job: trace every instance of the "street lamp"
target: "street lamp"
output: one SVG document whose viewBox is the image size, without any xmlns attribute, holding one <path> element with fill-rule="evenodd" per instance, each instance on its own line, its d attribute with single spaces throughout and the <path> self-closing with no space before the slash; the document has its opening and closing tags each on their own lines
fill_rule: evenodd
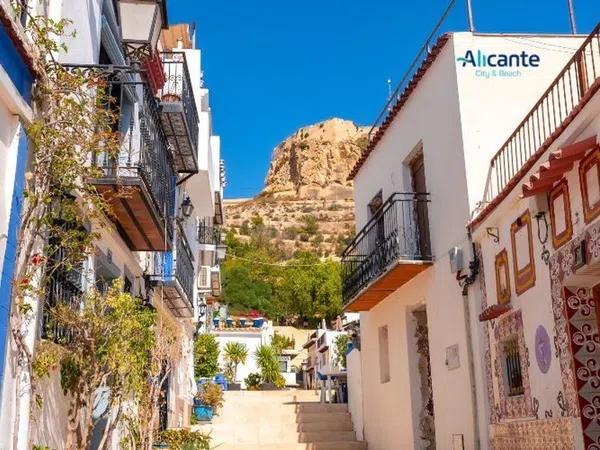
<svg viewBox="0 0 600 450">
<path fill-rule="evenodd" d="M 216 255 L 217 263 L 219 263 L 219 264 L 225 260 L 227 247 L 224 243 L 221 242 L 216 245 Z"/>
<path fill-rule="evenodd" d="M 189 196 L 186 196 L 181 205 L 181 210 L 183 217 L 188 218 L 191 216 L 193 209 L 193 205 Z"/>
<path fill-rule="evenodd" d="M 125 52 L 128 57 L 134 61 L 138 61 L 151 56 L 156 48 L 160 35 L 161 29 L 167 27 L 167 23 L 166 0 L 118 0 L 118 6 L 122 37 Z"/>
</svg>

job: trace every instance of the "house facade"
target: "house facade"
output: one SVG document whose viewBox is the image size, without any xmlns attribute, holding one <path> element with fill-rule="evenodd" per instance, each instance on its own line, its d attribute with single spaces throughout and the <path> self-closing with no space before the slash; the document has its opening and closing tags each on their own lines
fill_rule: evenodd
<svg viewBox="0 0 600 450">
<path fill-rule="evenodd" d="M 0 152 L 3 163 L 0 172 L 0 190 L 2 197 L 0 204 L 0 386 L 5 376 L 5 353 L 9 331 L 10 296 L 18 238 L 18 229 L 27 156 L 28 140 L 23 128 L 33 120 L 33 112 L 31 107 L 32 87 L 36 74 L 32 64 L 33 49 L 27 45 L 28 41 L 25 35 L 20 16 L 16 14 L 8 1 L 1 1 L 0 6 Z"/>
<path fill-rule="evenodd" d="M 600 341 L 599 258 L 600 158 L 600 48 L 598 44 L 600 28 L 596 27 L 555 79 L 544 87 L 545 91 L 491 160 L 484 198 L 469 225 L 480 261 L 478 280 L 471 290 L 472 306 L 478 312 L 473 323 L 474 332 L 480 336 L 475 350 L 475 359 L 484 377 L 480 394 L 489 427 L 489 439 L 495 449 L 524 448 L 549 448 L 594 449 L 600 445 L 600 425 L 598 421 Z M 500 161 L 514 160 L 510 167 Z M 515 159 L 517 150 L 523 155 Z"/>
<path fill-rule="evenodd" d="M 102 175 L 91 181 L 110 203 L 113 214 L 89 225 L 89 231 L 99 233 L 94 254 L 77 270 L 52 274 L 46 296 L 32 300 L 33 312 L 27 331 L 27 342 L 33 355 L 41 340 L 53 340 L 64 331 L 54 328 L 45 311 L 60 302 L 75 304 L 92 288 L 103 292 L 116 280 L 123 280 L 125 291 L 143 300 L 177 335 L 179 349 L 161 390 L 159 429 L 189 426 L 192 402 L 196 389 L 193 368 L 193 341 L 196 333 L 206 324 L 206 299 L 220 295 L 220 261 L 225 255 L 218 229 L 223 222 L 224 165 L 220 158 L 220 141 L 213 131 L 208 89 L 203 85 L 200 50 L 196 48 L 194 27 L 186 24 L 169 25 L 166 1 L 150 2 L 95 0 L 83 3 L 77 0 L 65 0 L 61 2 L 27 2 L 32 12 L 56 19 L 69 18 L 77 36 L 63 38 L 68 51 L 59 55 L 60 63 L 79 70 L 95 71 L 106 76 L 108 93 L 117 101 L 119 118 L 116 126 L 122 137 L 120 154 L 114 159 L 100 153 L 91 159 Z M 18 353 L 7 337 L 1 354 L 4 367 L 0 415 L 0 449 L 29 449 L 34 444 L 63 449 L 68 402 L 62 392 L 58 372 L 39 383 L 45 401 L 36 409 L 29 391 L 16 393 L 14 368 L 18 363 Z M 12 100 L 2 112 L 7 114 L 9 128 L 4 133 L 10 146 L 2 150 L 13 163 L 2 176 L 3 195 L 13 200 L 1 203 L 14 206 L 0 217 L 9 238 L 0 241 L 3 253 L 2 303 L 10 300 L 11 266 L 9 246 L 18 227 L 18 196 L 22 190 L 22 175 L 28 145 L 19 139 L 19 121 L 27 121 L 31 71 L 22 71 L 13 32 L 10 43 L 0 34 L 1 62 L 12 57 L 8 72 L 0 72 L 2 84 L 12 80 L 13 86 L 1 84 L 0 100 L 6 89 Z M 138 7 L 150 11 L 151 39 L 142 46 L 133 34 L 143 28 L 146 17 Z M 102 414 L 104 391 L 97 392 L 97 414 Z M 10 304 L 3 304 L 1 324 L 10 309 Z M 21 79 L 13 79 L 15 68 L 20 70 Z M 0 333 L 5 340 L 6 327 L 1 325 Z M 117 195 L 124 186 L 128 196 Z M 101 422 L 94 434 L 101 437 Z M 114 437 L 113 448 L 118 448 L 118 437 Z M 207 274 L 212 283 L 203 281 Z"/>
<path fill-rule="evenodd" d="M 466 225 L 486 183 L 487 168 L 492 156 L 580 46 L 583 36 L 569 36 L 449 33 L 424 48 L 422 61 L 412 70 L 384 110 L 377 127 L 370 133 L 368 146 L 353 171 L 357 235 L 342 255 L 344 310 L 360 312 L 361 350 L 350 354 L 349 379 L 357 372 L 362 384 L 350 381 L 350 398 L 360 396 L 361 420 L 362 431 L 370 449 L 412 448 L 465 449 L 488 448 L 488 426 L 484 401 L 476 392 L 485 386 L 484 375 L 472 350 L 478 347 L 480 338 L 470 327 L 474 313 L 468 287 L 474 282 L 477 267 Z"/>
</svg>

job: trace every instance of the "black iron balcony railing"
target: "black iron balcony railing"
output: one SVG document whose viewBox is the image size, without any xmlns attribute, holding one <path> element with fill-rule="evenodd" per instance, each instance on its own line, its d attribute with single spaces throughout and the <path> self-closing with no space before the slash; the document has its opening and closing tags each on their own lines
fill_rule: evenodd
<svg viewBox="0 0 600 450">
<path fill-rule="evenodd" d="M 432 261 L 432 256 L 429 232 L 428 212 L 429 194 L 425 193 L 395 193 L 384 203 L 378 211 L 358 233 L 342 254 L 343 299 L 346 303 L 356 296 L 361 290 L 387 271 L 392 265 L 400 260 L 415 261 Z"/>
<path fill-rule="evenodd" d="M 161 57 L 166 77 L 166 81 L 160 92 L 160 99 L 163 110 L 163 121 L 168 138 L 173 148 L 175 161 L 179 171 L 188 172 L 197 170 L 197 156 L 199 125 L 199 117 L 193 92 L 185 52 L 162 52 Z"/>
<path fill-rule="evenodd" d="M 129 124 L 118 123 L 124 137 L 121 150 L 117 159 L 104 153 L 95 154 L 93 164 L 102 169 L 104 177 L 99 181 L 110 184 L 113 182 L 120 185 L 130 185 L 142 181 L 143 186 L 151 198 L 154 209 L 158 214 L 162 222 L 161 227 L 167 230 L 168 237 L 173 235 L 173 225 L 171 219 L 174 213 L 176 175 L 171 155 L 169 154 L 167 141 L 161 125 L 157 102 L 150 92 L 146 84 L 123 85 L 117 90 L 110 93 L 123 103 L 125 96 L 134 96 L 133 90 L 141 90 L 142 102 L 138 104 L 139 132 L 136 127 L 133 113 L 129 118 Z M 120 121 L 127 120 L 127 117 L 121 114 Z"/>
<path fill-rule="evenodd" d="M 151 282 L 155 285 L 162 286 L 164 294 L 164 299 L 169 303 L 171 308 L 177 317 L 190 316 L 193 312 L 194 267 L 193 264 L 193 256 L 182 230 L 178 229 L 178 234 L 175 246 L 175 252 L 155 253 L 154 272 L 151 278 Z"/>
<path fill-rule="evenodd" d="M 49 247 L 55 249 L 48 259 L 47 269 L 48 282 L 46 288 L 46 296 L 42 314 L 41 333 L 41 337 L 59 343 L 63 343 L 71 339 L 70 332 L 68 329 L 56 323 L 52 316 L 52 309 L 60 305 L 67 305 L 74 309 L 78 308 L 81 304 L 83 294 L 82 277 L 82 271 L 65 267 L 64 262 L 68 256 L 65 249 L 58 246 L 58 241 L 54 238 L 49 238 Z"/>
<path fill-rule="evenodd" d="M 489 168 L 482 206 L 487 204 L 508 187 L 512 179 L 523 169 L 529 170 L 526 165 L 538 150 L 545 151 L 548 141 L 563 130 L 566 125 L 573 119 L 573 115 L 586 95 L 590 93 L 593 86 L 597 90 L 600 77 L 600 24 L 598 24 L 580 47 L 519 125 L 493 157 Z"/>
<path fill-rule="evenodd" d="M 198 227 L 198 239 L 199 243 L 203 244 L 218 245 L 221 241 L 221 233 L 220 229 L 216 227 L 210 222 L 205 221 L 200 223 Z"/>
<path fill-rule="evenodd" d="M 186 295 L 190 304 L 193 302 L 194 276 L 193 258 L 191 252 L 187 243 L 183 237 L 179 235 L 177 242 L 176 250 L 177 250 L 175 266 L 175 276 Z"/>
</svg>

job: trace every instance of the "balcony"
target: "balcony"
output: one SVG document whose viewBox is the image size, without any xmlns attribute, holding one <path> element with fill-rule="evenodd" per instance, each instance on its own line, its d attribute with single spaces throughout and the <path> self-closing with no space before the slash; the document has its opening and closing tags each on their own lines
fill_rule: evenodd
<svg viewBox="0 0 600 450">
<path fill-rule="evenodd" d="M 200 244 L 209 245 L 218 245 L 221 241 L 221 234 L 220 230 L 216 227 L 214 225 L 210 219 L 205 219 L 198 225 L 198 240 Z"/>
<path fill-rule="evenodd" d="M 342 254 L 342 270 L 343 288 L 342 293 L 346 311 L 365 311 L 369 310 L 393 292 L 430 266 L 433 261 L 429 233 L 428 211 L 429 195 L 425 193 L 396 193 L 386 200 L 377 212 L 357 235 Z"/>
<path fill-rule="evenodd" d="M 166 81 L 160 92 L 161 120 L 167 138 L 170 145 L 177 172 L 182 173 L 196 173 L 198 169 L 197 152 L 198 152 L 199 118 L 193 93 L 185 52 L 162 52 L 161 57 L 166 77 Z"/>
<path fill-rule="evenodd" d="M 177 317 L 192 318 L 194 313 L 193 301 L 194 279 L 194 274 L 193 257 L 188 244 L 182 232 L 179 231 L 176 244 L 175 252 L 168 252 L 155 255 L 154 274 L 149 278 L 153 286 L 162 288 L 162 299 L 173 313 Z"/>
<path fill-rule="evenodd" d="M 600 88 L 600 25 L 599 23 L 514 131 L 491 159 L 483 198 L 475 212 L 476 216 L 471 225 L 478 223 L 515 187 L 520 178 L 528 172 L 555 141 L 573 121 L 578 114 Z M 530 184 L 525 189 L 524 195 L 532 195 L 538 192 L 545 192 L 547 187 L 562 177 L 562 173 L 558 173 L 557 177 L 540 180 L 532 179 Z"/>
<path fill-rule="evenodd" d="M 91 181 L 110 204 L 114 213 L 113 220 L 119 233 L 132 251 L 168 251 L 173 233 L 172 217 L 174 212 L 175 186 L 176 175 L 171 156 L 168 151 L 167 141 L 161 125 L 157 102 L 150 92 L 146 84 L 122 84 L 116 83 L 110 87 L 110 94 L 119 101 L 121 106 L 119 129 L 124 136 L 121 151 L 118 157 L 112 157 L 104 153 L 95 153 L 92 163 L 101 170 L 102 176 Z M 141 99 L 138 104 L 138 113 L 134 115 L 134 99 Z M 134 126 L 139 117 L 139 127 Z"/>
</svg>

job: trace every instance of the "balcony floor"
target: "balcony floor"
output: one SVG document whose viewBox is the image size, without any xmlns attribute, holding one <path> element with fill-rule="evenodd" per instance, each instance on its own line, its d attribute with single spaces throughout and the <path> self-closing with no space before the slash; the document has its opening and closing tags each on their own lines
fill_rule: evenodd
<svg viewBox="0 0 600 450">
<path fill-rule="evenodd" d="M 176 170 L 181 173 L 196 173 L 198 169 L 196 150 L 190 136 L 190 131 L 186 123 L 186 119 L 182 102 L 161 102 L 161 121 L 168 141 L 171 147 Z"/>
<path fill-rule="evenodd" d="M 165 251 L 170 250 L 169 240 L 165 238 L 165 231 L 162 219 L 154 207 L 149 194 L 140 179 L 129 180 L 105 178 L 93 181 L 98 191 L 111 206 L 114 214 L 113 220 L 119 233 L 132 251 Z"/>
<path fill-rule="evenodd" d="M 152 284 L 158 288 L 155 297 L 156 301 L 163 301 L 175 317 L 184 318 L 189 318 L 193 317 L 194 309 L 191 303 L 187 300 L 187 296 L 183 291 L 177 280 L 173 277 L 163 278 L 157 277 L 152 279 Z"/>
<path fill-rule="evenodd" d="M 433 265 L 432 261 L 399 261 L 391 268 L 376 280 L 363 289 L 356 297 L 344 306 L 344 311 L 351 312 L 369 311 L 396 290 Z"/>
</svg>

